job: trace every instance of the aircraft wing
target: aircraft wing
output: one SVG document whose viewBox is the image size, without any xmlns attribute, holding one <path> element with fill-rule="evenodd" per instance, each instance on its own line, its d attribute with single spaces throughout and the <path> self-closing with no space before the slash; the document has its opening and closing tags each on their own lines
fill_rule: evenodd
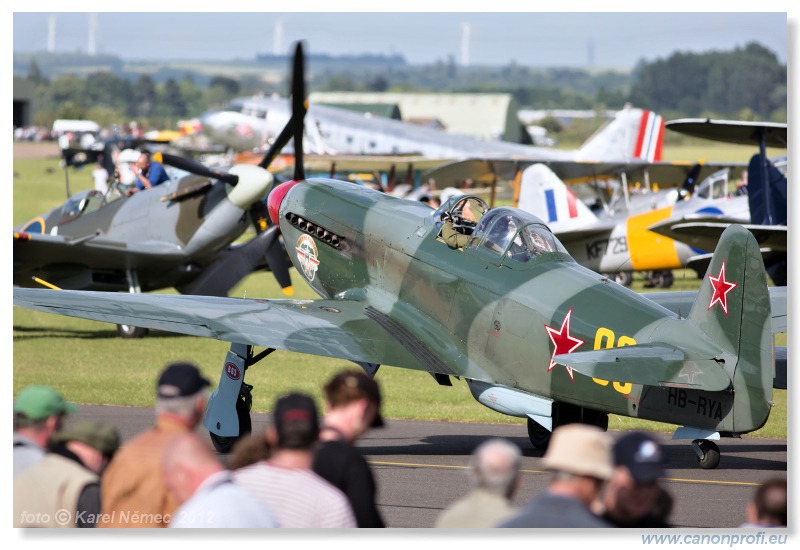
<svg viewBox="0 0 800 550">
<path fill-rule="evenodd" d="M 134 244 L 105 239 L 99 236 L 94 236 L 72 239 L 57 235 L 34 233 L 15 233 L 13 249 L 15 277 L 22 278 L 33 275 L 45 270 L 51 273 L 49 266 L 78 266 L 82 269 L 112 269 L 120 266 L 139 267 L 157 260 L 163 263 L 173 258 L 180 259 L 183 255 L 178 248 L 157 243 L 149 244 Z"/>
<path fill-rule="evenodd" d="M 586 227 L 569 230 L 554 231 L 554 235 L 563 243 L 568 243 L 575 240 L 581 240 L 590 238 L 597 235 L 608 235 L 617 226 L 618 222 L 614 219 L 605 219 Z"/>
<path fill-rule="evenodd" d="M 362 362 L 389 365 L 420 370 L 429 370 L 389 332 L 390 327 L 375 319 L 379 317 L 366 303 L 346 300 L 279 300 L 237 299 L 221 297 L 118 293 L 14 288 L 14 304 L 29 309 L 94 320 L 154 329 L 239 343 Z"/>
<path fill-rule="evenodd" d="M 659 344 L 641 344 L 610 349 L 561 354 L 554 357 L 553 361 L 591 377 L 613 381 L 629 382 L 641 385 L 688 388 L 710 391 L 721 391 L 727 389 L 732 383 L 727 373 L 713 358 L 697 358 L 687 357 L 684 351 L 669 345 Z"/>
<path fill-rule="evenodd" d="M 684 317 L 688 315 L 697 295 L 697 291 L 670 291 L 668 292 L 651 292 L 641 294 L 645 297 L 674 312 Z M 772 333 L 783 333 L 787 331 L 787 287 L 782 286 L 780 287 L 769 287 L 772 321 Z"/>
<path fill-rule="evenodd" d="M 645 171 L 649 181 L 663 187 L 677 187 L 682 185 L 696 163 L 686 161 L 664 161 L 652 162 L 632 161 L 627 163 L 613 162 L 533 159 L 519 158 L 475 158 L 445 163 L 424 173 L 423 180 L 434 178 L 440 187 L 461 182 L 467 179 L 487 183 L 496 178 L 503 180 L 513 180 L 517 168 L 522 169 L 532 164 L 545 164 L 566 184 L 577 184 L 618 177 L 624 172 L 629 182 L 645 181 Z M 701 164 L 695 180 L 699 182 L 712 173 L 723 168 L 747 168 L 747 163 L 726 163 L 713 162 Z"/>
<path fill-rule="evenodd" d="M 678 220 L 666 220 L 648 227 L 648 230 L 687 244 L 695 248 L 708 251 L 714 251 L 723 231 L 732 223 L 737 223 L 751 231 L 762 249 L 785 252 L 787 248 L 787 226 L 776 226 L 743 224 L 739 221 L 721 219 L 717 217 L 708 217 L 706 218 L 689 218 Z"/>
<path fill-rule="evenodd" d="M 746 121 L 699 119 L 679 119 L 681 120 L 668 121 L 665 125 L 667 129 L 687 135 L 717 141 L 747 145 L 759 145 L 762 134 L 767 147 L 787 148 L 788 127 L 787 123 L 754 122 Z"/>
</svg>

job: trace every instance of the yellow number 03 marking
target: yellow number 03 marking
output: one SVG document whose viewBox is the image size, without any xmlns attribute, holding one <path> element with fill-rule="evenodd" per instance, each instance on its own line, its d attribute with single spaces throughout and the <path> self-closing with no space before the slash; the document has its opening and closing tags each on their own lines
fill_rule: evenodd
<svg viewBox="0 0 800 550">
<path fill-rule="evenodd" d="M 626 336 L 620 336 L 618 340 L 612 330 L 601 326 L 596 333 L 593 350 L 604 349 L 608 349 L 637 344 L 633 338 Z M 614 389 L 620 393 L 626 395 L 630 394 L 632 387 L 632 383 L 622 383 L 614 381 L 613 384 Z M 602 386 L 607 386 L 609 381 L 597 378 L 593 378 L 594 382 Z"/>
</svg>

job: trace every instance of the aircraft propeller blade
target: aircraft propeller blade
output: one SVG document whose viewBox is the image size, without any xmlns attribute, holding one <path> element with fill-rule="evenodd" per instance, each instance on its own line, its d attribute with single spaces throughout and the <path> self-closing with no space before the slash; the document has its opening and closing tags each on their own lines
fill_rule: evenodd
<svg viewBox="0 0 800 550">
<path fill-rule="evenodd" d="M 302 174 L 302 135 L 304 127 L 304 119 L 307 108 L 305 101 L 304 68 L 304 60 L 301 42 L 298 42 L 295 48 L 292 79 L 292 114 L 289 121 L 267 151 L 258 166 L 266 169 L 280 152 L 288 143 L 290 139 L 294 138 L 295 154 L 295 176 L 298 172 L 297 159 L 300 158 L 300 169 Z"/>
<path fill-rule="evenodd" d="M 282 258 L 283 249 L 278 239 L 279 231 L 278 226 L 272 226 L 243 245 L 232 247 L 222 252 L 214 262 L 205 268 L 202 274 L 187 285 L 178 289 L 183 294 L 214 296 L 227 296 L 231 288 L 266 261 L 284 290 L 292 288 L 288 268 Z M 282 260 L 270 261 L 280 255 Z"/>
<path fill-rule="evenodd" d="M 162 153 L 163 163 L 186 171 L 196 175 L 203 176 L 219 180 L 234 186 L 238 183 L 239 179 L 238 175 L 227 173 L 223 173 L 219 171 L 210 169 L 201 163 L 193 160 L 170 154 Z"/>
<path fill-rule="evenodd" d="M 305 95 L 304 62 L 304 58 L 301 42 L 297 42 L 295 51 L 293 71 L 292 89 L 292 118 L 298 117 L 297 122 L 293 125 L 294 129 L 293 141 L 294 147 L 294 181 L 300 181 L 305 179 L 305 175 L 303 163 L 303 145 L 304 119 L 307 109 Z"/>
</svg>

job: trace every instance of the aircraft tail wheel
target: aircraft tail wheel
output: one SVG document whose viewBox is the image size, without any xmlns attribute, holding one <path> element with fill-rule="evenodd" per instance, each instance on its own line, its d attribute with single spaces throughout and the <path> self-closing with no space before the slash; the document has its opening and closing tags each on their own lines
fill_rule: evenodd
<svg viewBox="0 0 800 550">
<path fill-rule="evenodd" d="M 699 465 L 704 469 L 713 469 L 718 466 L 720 459 L 720 454 L 718 446 L 714 442 L 707 440 L 695 440 L 692 444 L 694 450 L 697 455 Z"/>
<path fill-rule="evenodd" d="M 251 398 L 248 391 L 246 395 L 240 395 L 236 405 L 236 409 L 239 425 L 240 432 L 238 436 L 220 436 L 213 433 L 209 432 L 210 438 L 214 447 L 217 452 L 225 454 L 230 452 L 237 440 L 244 436 L 249 435 L 252 431 L 252 424 L 250 414 L 250 410 Z"/>
<path fill-rule="evenodd" d="M 128 325 L 117 325 L 117 333 L 121 338 L 132 339 L 137 338 L 141 338 L 145 337 L 149 333 L 147 328 L 136 327 Z"/>
<path fill-rule="evenodd" d="M 534 448 L 541 450 L 546 450 L 549 444 L 550 438 L 552 434 L 551 432 L 539 424 L 529 418 L 527 421 L 527 427 L 529 438 Z"/>
</svg>

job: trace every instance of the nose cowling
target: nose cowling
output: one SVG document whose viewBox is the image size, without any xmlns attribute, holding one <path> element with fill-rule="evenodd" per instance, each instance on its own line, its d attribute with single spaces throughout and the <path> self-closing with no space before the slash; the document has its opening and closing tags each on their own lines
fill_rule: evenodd
<svg viewBox="0 0 800 550">
<path fill-rule="evenodd" d="M 267 203 L 270 218 L 273 224 L 279 225 L 279 211 L 281 203 L 290 189 L 297 185 L 300 181 L 293 180 L 285 182 L 277 186 L 270 192 Z"/>
</svg>

